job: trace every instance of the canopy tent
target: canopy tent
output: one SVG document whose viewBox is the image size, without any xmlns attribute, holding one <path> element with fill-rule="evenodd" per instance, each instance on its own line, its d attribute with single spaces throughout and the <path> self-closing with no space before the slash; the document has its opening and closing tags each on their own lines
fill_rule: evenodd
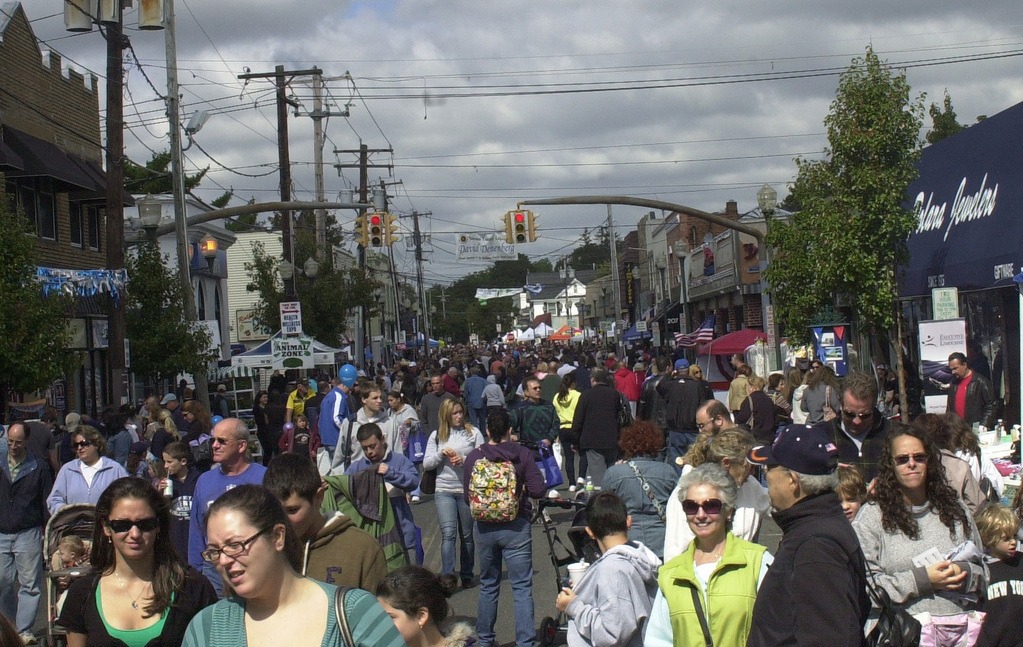
<svg viewBox="0 0 1023 647">
<path fill-rule="evenodd" d="M 232 367 L 246 367 L 254 369 L 272 369 L 273 358 L 272 351 L 272 339 L 280 337 L 282 333 L 278 332 L 271 338 L 250 351 L 233 356 L 231 360 Z M 333 348 L 313 339 L 313 356 L 314 364 L 318 366 L 333 366 L 336 362 L 336 356 L 342 349 Z"/>
<path fill-rule="evenodd" d="M 637 327 L 634 323 L 630 328 L 625 331 L 622 336 L 622 340 L 626 342 L 631 342 L 643 339 L 648 339 L 652 337 L 652 333 L 648 330 L 641 333 L 637 331 Z"/>
<path fill-rule="evenodd" d="M 423 345 L 423 341 L 425 337 L 423 333 L 418 333 L 414 343 L 417 347 Z M 429 341 L 429 347 L 434 348 L 438 348 L 440 343 L 436 340 L 431 338 Z"/>
<path fill-rule="evenodd" d="M 515 331 L 515 339 L 518 341 L 531 341 L 535 339 L 535 333 L 533 329 L 527 327 L 521 331 Z"/>
<path fill-rule="evenodd" d="M 545 338 L 551 335 L 555 330 L 549 325 L 541 321 L 533 330 L 534 334 L 536 338 L 541 339 Z"/>
<path fill-rule="evenodd" d="M 570 341 L 574 334 L 574 329 L 568 325 L 563 326 L 548 338 L 552 341 Z"/>
<path fill-rule="evenodd" d="M 708 381 L 714 389 L 720 390 L 727 389 L 730 381 L 734 376 L 734 370 L 729 361 L 730 357 L 735 354 L 746 356 L 747 350 L 759 340 L 766 341 L 767 335 L 761 331 L 750 329 L 745 329 L 729 333 L 713 340 L 699 349 L 697 356 L 707 357 L 706 363 L 700 363 L 704 370 L 704 379 Z"/>
</svg>

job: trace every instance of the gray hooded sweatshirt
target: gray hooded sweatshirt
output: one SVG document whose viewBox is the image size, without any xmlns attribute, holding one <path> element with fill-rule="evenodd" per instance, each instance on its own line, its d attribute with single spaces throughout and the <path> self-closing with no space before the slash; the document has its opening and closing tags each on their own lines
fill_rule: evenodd
<svg viewBox="0 0 1023 647">
<path fill-rule="evenodd" d="M 630 541 L 609 550 L 593 563 L 580 580 L 574 590 L 576 597 L 568 606 L 566 612 L 569 619 L 567 638 L 569 647 L 642 647 L 645 624 L 649 617 L 657 589 L 657 572 L 662 563 L 652 551 L 639 542 Z"/>
</svg>

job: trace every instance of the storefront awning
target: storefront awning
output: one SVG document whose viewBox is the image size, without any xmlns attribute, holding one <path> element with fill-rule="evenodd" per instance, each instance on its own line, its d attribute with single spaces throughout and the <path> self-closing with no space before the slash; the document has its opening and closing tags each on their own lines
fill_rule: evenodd
<svg viewBox="0 0 1023 647">
<path fill-rule="evenodd" d="M 927 296 L 934 287 L 956 287 L 962 290 L 975 290 L 1012 285 L 1012 279 L 1023 263 L 1023 102 L 924 149 L 918 165 L 919 177 L 907 191 L 910 206 L 918 213 L 919 225 L 908 241 L 910 259 L 900 286 L 900 297 Z"/>
<path fill-rule="evenodd" d="M 24 162 L 18 154 L 8 145 L 4 141 L 0 140 L 0 168 L 5 169 L 24 170 Z"/>
</svg>

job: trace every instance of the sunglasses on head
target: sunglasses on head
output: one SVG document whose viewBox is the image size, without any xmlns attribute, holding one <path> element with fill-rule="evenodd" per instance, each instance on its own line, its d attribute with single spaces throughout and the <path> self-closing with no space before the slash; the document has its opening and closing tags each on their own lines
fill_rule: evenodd
<svg viewBox="0 0 1023 647">
<path fill-rule="evenodd" d="M 81 442 L 72 443 L 72 446 L 76 448 L 83 448 L 88 447 L 93 445 L 94 444 L 90 441 L 79 441 Z"/>
<path fill-rule="evenodd" d="M 156 530 L 159 526 L 159 521 L 155 516 L 136 520 L 124 519 L 110 519 L 105 524 L 115 533 L 126 533 L 130 531 L 132 527 L 136 527 L 142 532 L 150 532 Z"/>
<path fill-rule="evenodd" d="M 701 507 L 707 515 L 719 515 L 723 507 L 723 503 L 720 499 L 712 498 L 701 503 L 688 499 L 682 501 L 682 507 L 685 514 L 691 516 L 696 515 Z"/>
<path fill-rule="evenodd" d="M 894 461 L 896 465 L 901 466 L 908 464 L 911 458 L 916 463 L 921 464 L 925 464 L 928 458 L 927 454 L 920 453 L 909 455 L 910 454 L 894 456 Z"/>
</svg>

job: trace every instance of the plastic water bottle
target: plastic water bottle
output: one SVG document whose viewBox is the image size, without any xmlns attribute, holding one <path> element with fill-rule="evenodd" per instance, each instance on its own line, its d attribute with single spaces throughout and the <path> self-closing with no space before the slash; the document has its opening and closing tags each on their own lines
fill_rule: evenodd
<svg viewBox="0 0 1023 647">
<path fill-rule="evenodd" d="M 1001 441 L 1001 437 L 1005 435 L 1006 431 L 1003 419 L 998 419 L 996 425 L 996 431 L 997 441 L 999 442 Z"/>
<path fill-rule="evenodd" d="M 585 485 L 585 491 L 590 492 L 594 491 L 594 485 L 591 476 L 587 475 Z"/>
</svg>

